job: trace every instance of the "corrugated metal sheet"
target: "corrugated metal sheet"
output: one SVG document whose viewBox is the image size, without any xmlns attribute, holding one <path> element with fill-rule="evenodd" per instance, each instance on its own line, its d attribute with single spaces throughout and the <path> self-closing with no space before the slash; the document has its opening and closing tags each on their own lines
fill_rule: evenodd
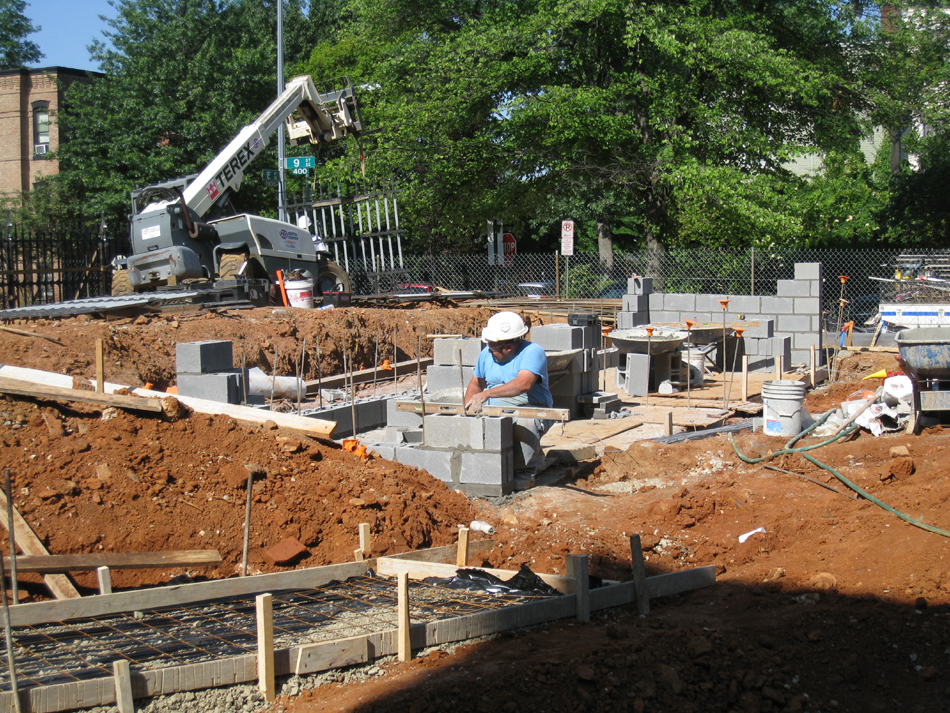
<svg viewBox="0 0 950 713">
<path fill-rule="evenodd" d="M 116 310 L 145 305 L 193 298 L 201 294 L 201 291 L 191 290 L 190 291 L 156 292 L 134 295 L 93 297 L 53 304 L 29 306 L 4 310 L 0 310 L 0 319 L 34 318 L 75 316 Z"/>
</svg>

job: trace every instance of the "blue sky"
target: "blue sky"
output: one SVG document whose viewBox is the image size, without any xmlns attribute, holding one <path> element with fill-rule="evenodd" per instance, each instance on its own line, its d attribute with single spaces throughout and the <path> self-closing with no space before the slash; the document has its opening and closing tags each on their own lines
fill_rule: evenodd
<svg viewBox="0 0 950 713">
<path fill-rule="evenodd" d="M 36 25 L 42 27 L 40 32 L 30 35 L 29 39 L 37 44 L 46 56 L 37 66 L 59 66 L 87 70 L 99 70 L 91 60 L 87 48 L 94 39 L 103 39 L 102 33 L 106 26 L 99 18 L 100 14 L 109 17 L 115 16 L 115 11 L 106 0 L 29 0 L 24 14 Z"/>
</svg>

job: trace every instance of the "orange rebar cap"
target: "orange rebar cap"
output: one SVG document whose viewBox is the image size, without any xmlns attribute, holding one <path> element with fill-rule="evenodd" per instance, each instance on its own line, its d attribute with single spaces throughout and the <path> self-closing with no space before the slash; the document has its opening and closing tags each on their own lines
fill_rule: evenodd
<svg viewBox="0 0 950 713">
<path fill-rule="evenodd" d="M 378 368 L 378 369 L 386 371 L 393 370 L 392 365 L 391 367 L 389 359 L 385 359 L 383 363 Z"/>
</svg>

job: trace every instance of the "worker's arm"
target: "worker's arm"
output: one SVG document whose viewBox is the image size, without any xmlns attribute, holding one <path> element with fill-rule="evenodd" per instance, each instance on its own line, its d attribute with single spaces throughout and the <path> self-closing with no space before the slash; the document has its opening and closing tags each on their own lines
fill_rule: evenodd
<svg viewBox="0 0 950 713">
<path fill-rule="evenodd" d="M 490 398 L 502 398 L 518 396 L 527 393 L 540 377 L 529 370 L 520 370 L 517 376 L 509 382 L 485 389 L 486 383 L 484 379 L 473 378 L 468 387 L 465 397 L 465 408 L 476 413 L 480 411 L 483 404 Z"/>
</svg>

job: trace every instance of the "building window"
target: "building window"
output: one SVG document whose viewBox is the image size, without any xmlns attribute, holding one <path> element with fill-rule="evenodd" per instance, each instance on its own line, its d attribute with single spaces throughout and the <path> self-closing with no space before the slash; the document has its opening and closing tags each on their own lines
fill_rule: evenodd
<svg viewBox="0 0 950 713">
<path fill-rule="evenodd" d="M 49 101 L 39 101 L 32 104 L 33 114 L 34 157 L 47 156 L 49 150 L 50 136 L 50 124 Z"/>
</svg>

